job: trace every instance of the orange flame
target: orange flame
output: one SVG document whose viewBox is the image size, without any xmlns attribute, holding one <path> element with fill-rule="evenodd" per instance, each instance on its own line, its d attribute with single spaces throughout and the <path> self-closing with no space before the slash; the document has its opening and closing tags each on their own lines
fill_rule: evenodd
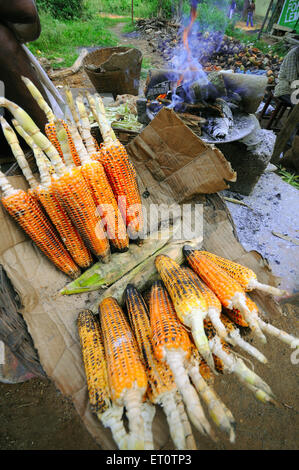
<svg viewBox="0 0 299 470">
<path fill-rule="evenodd" d="M 167 96 L 167 94 L 161 94 L 156 98 L 157 100 L 161 99 L 165 99 Z"/>
<path fill-rule="evenodd" d="M 197 16 L 197 5 L 192 4 L 191 8 L 191 12 L 189 25 L 184 29 L 183 36 L 183 42 L 184 46 L 187 51 L 187 62 L 190 63 L 191 56 L 191 52 L 189 46 L 189 35 L 192 29 L 192 28 Z M 177 87 L 180 86 L 184 78 L 184 73 L 183 73 L 177 83 Z"/>
</svg>

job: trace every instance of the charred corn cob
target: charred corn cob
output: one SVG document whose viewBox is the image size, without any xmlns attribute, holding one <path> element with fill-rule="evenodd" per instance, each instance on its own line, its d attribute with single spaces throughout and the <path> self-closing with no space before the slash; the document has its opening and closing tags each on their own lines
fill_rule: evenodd
<svg viewBox="0 0 299 470">
<path fill-rule="evenodd" d="M 103 262 L 107 263 L 110 259 L 110 251 L 109 244 L 104 231 L 102 223 L 96 215 L 96 207 L 89 188 L 82 174 L 80 167 L 76 167 L 68 171 L 58 178 L 53 178 L 53 184 L 58 198 L 65 208 L 87 247 Z"/>
<path fill-rule="evenodd" d="M 81 135 L 87 150 L 88 154 L 91 155 L 95 154 L 100 151 L 100 149 L 96 141 L 91 134 L 91 130 L 89 118 L 84 104 L 83 96 L 79 95 L 76 100 L 76 103 L 79 114 L 81 121 Z"/>
<path fill-rule="evenodd" d="M 64 156 L 57 136 L 57 132 L 56 127 L 54 122 L 47 122 L 45 126 L 45 133 L 50 142 L 53 144 L 60 156 L 63 162 L 65 162 Z"/>
<path fill-rule="evenodd" d="M 73 96 L 71 90 L 69 86 L 65 86 L 65 94 L 67 103 L 72 116 L 73 120 L 75 124 L 75 127 L 79 134 L 79 135 L 83 137 L 84 132 L 83 131 L 82 126 L 78 112 Z M 97 141 L 96 138 L 92 137 L 97 152 L 101 150 L 100 149 Z M 90 133 L 92 131 L 91 130 L 89 122 L 87 122 L 87 128 Z"/>
<path fill-rule="evenodd" d="M 57 135 L 55 124 L 56 118 L 52 110 L 40 92 L 36 87 L 31 81 L 31 80 L 26 77 L 22 77 L 23 82 L 24 82 L 31 94 L 38 104 L 40 108 L 44 111 L 48 121 L 45 127 L 45 133 L 49 140 L 54 146 L 58 152 L 63 162 L 64 162 L 64 157 Z"/>
<path fill-rule="evenodd" d="M 123 252 L 128 250 L 129 244 L 129 239 L 127 233 L 126 228 L 110 185 L 108 181 L 103 167 L 99 161 L 86 159 L 86 162 L 82 162 L 81 171 L 91 191 L 97 210 L 97 214 L 104 226 L 110 243 L 119 251 Z"/>
<path fill-rule="evenodd" d="M 59 144 L 62 151 L 63 156 L 63 160 L 67 168 L 71 168 L 75 166 L 72 153 L 73 142 L 69 143 L 69 137 L 70 133 L 66 129 L 63 124 L 63 120 L 56 120 L 55 123 L 56 133 Z"/>
<path fill-rule="evenodd" d="M 237 263 L 221 257 L 206 251 L 201 251 L 201 254 L 209 258 L 210 259 L 224 270 L 234 279 L 239 282 L 243 289 L 248 292 L 256 289 L 261 290 L 276 296 L 281 296 L 287 292 L 275 287 L 259 283 L 256 275 L 250 268 L 243 266 Z"/>
<path fill-rule="evenodd" d="M 31 188 L 35 188 L 38 186 L 38 182 L 34 176 L 32 172 L 17 138 L 16 134 L 6 120 L 2 117 L 0 117 L 0 121 L 3 132 L 6 139 L 11 148 L 12 152 L 15 157 L 17 162 L 23 173 L 23 174 Z"/>
<path fill-rule="evenodd" d="M 74 144 L 72 136 L 69 130 L 68 125 L 63 119 L 57 119 L 50 107 L 48 105 L 39 91 L 31 81 L 27 77 L 22 77 L 22 79 L 26 85 L 33 97 L 37 102 L 40 107 L 45 113 L 47 117 L 48 121 L 45 127 L 45 132 L 48 138 L 55 147 L 63 161 L 67 163 L 67 157 L 76 165 L 80 165 L 80 158 L 76 148 Z M 62 134 L 66 133 L 70 149 L 70 155 L 69 153 L 69 149 L 61 144 L 60 137 L 58 137 Z"/>
<path fill-rule="evenodd" d="M 27 113 L 21 108 L 16 104 L 10 101 L 3 97 L 0 97 L 0 107 L 3 107 L 9 110 L 10 112 L 19 123 L 23 127 L 24 131 L 32 137 L 35 143 L 47 156 L 50 160 L 54 166 L 57 174 L 60 175 L 65 171 L 65 166 L 56 149 L 47 138 L 39 129 Z"/>
<path fill-rule="evenodd" d="M 0 187 L 3 192 L 2 203 L 7 211 L 23 229 L 40 249 L 55 265 L 60 270 L 72 278 L 75 278 L 80 275 L 80 271 L 63 245 L 58 235 L 52 225 L 36 200 L 31 195 L 20 189 L 17 190 L 12 187 L 4 174 L 0 171 Z"/>
<path fill-rule="evenodd" d="M 127 450 L 127 434 L 122 420 L 123 410 L 123 406 L 117 406 L 111 402 L 108 380 L 107 364 L 105 355 L 103 339 L 98 319 L 88 310 L 84 310 L 79 313 L 77 320 L 77 325 L 86 379 L 91 410 L 105 426 L 111 429 L 114 439 L 120 450 Z"/>
<path fill-rule="evenodd" d="M 214 293 L 204 282 L 200 280 L 199 276 L 191 269 L 187 267 L 183 267 L 184 271 L 192 280 L 194 282 L 205 298 L 207 303 L 208 309 L 208 316 L 210 319 L 216 330 L 218 335 L 224 339 L 227 335 L 227 331 L 221 320 L 220 315 L 221 315 L 222 307 L 221 303 L 217 297 Z"/>
<path fill-rule="evenodd" d="M 81 172 L 90 190 L 97 209 L 97 215 L 102 222 L 103 227 L 112 246 L 119 251 L 127 251 L 129 246 L 129 241 L 124 222 L 118 208 L 117 203 L 112 190 L 108 181 L 103 167 L 100 162 L 92 159 L 85 148 L 81 138 L 74 128 L 70 127 L 70 131 L 72 135 L 74 146 L 80 151 L 81 165 Z M 69 140 L 65 134 L 61 142 L 65 143 L 70 146 Z M 80 106 L 85 109 L 83 101 Z M 73 152 L 70 147 L 71 153 Z"/>
<path fill-rule="evenodd" d="M 169 257 L 164 255 L 158 255 L 155 260 L 155 266 L 163 281 L 172 300 L 176 312 L 181 322 L 191 330 L 193 338 L 198 349 L 201 354 L 207 362 L 210 367 L 214 367 L 212 356 L 203 326 L 203 321 L 208 313 L 208 308 L 206 300 L 202 293 L 180 266 L 180 265 Z"/>
<path fill-rule="evenodd" d="M 82 128 L 79 116 L 76 107 L 71 90 L 69 86 L 65 85 L 64 89 L 66 98 L 66 101 L 72 116 L 74 122 L 77 129 L 80 135 L 81 134 L 82 136 Z"/>
<path fill-rule="evenodd" d="M 227 317 L 229 317 L 235 324 L 244 328 L 248 328 L 249 326 L 248 324 L 245 320 L 242 314 L 236 309 L 231 310 L 229 309 L 223 308 L 223 311 Z"/>
<path fill-rule="evenodd" d="M 206 404 L 210 415 L 214 423 L 224 432 L 228 434 L 231 442 L 235 442 L 235 421 L 231 412 L 220 399 L 212 387 L 204 379 L 200 372 L 201 369 L 202 359 L 196 347 L 192 344 L 192 351 L 191 356 L 188 362 L 187 369 L 192 382 L 200 395 Z"/>
<path fill-rule="evenodd" d="M 118 303 L 112 298 L 107 298 L 100 303 L 99 308 L 102 329 L 104 340 L 104 344 L 108 367 L 108 377 L 111 393 L 112 401 L 120 406 L 125 406 L 127 415 L 129 422 L 129 428 L 128 449 L 140 449 L 144 448 L 144 423 L 141 415 L 142 407 L 142 402 L 145 397 L 148 384 L 145 369 L 140 357 L 136 340 L 125 317 L 123 312 Z"/>
<path fill-rule="evenodd" d="M 254 301 L 247 295 L 246 298 L 246 303 L 251 313 L 257 320 L 262 331 L 270 335 L 275 337 L 281 341 L 289 345 L 290 347 L 295 348 L 299 347 L 299 338 L 296 337 L 282 330 L 275 327 L 269 323 L 261 319 L 259 315 L 258 307 Z"/>
<path fill-rule="evenodd" d="M 49 171 L 45 161 L 45 157 L 35 144 L 30 136 L 29 137 L 15 119 L 13 123 L 18 132 L 32 149 L 40 172 L 41 182 L 35 189 L 35 194 L 41 204 L 58 232 L 64 244 L 74 261 L 82 268 L 88 268 L 92 263 L 92 258 L 90 252 L 85 246 L 83 241 L 76 229 L 67 213 L 58 200 L 53 187 Z"/>
<path fill-rule="evenodd" d="M 139 291 L 132 285 L 128 285 L 125 292 L 125 297 L 127 309 L 130 320 L 146 370 L 148 381 L 148 396 L 151 401 L 161 406 L 166 415 L 172 440 L 178 449 L 185 449 L 186 447 L 184 431 L 176 405 L 175 397 L 177 389 L 172 373 L 167 364 L 163 364 L 156 359 L 153 348 L 151 336 L 151 331 L 147 307 Z"/>
<path fill-rule="evenodd" d="M 72 133 L 70 129 L 71 123 L 69 123 L 63 120 L 59 119 L 56 124 L 56 128 L 58 122 L 63 128 L 67 136 L 67 140 L 69 145 L 72 161 L 74 165 L 79 166 L 81 165 L 81 160 L 79 152 L 76 146 L 76 144 Z M 59 134 L 58 132 L 58 136 L 59 138 Z"/>
<path fill-rule="evenodd" d="M 182 423 L 184 431 L 186 444 L 186 449 L 189 450 L 197 450 L 197 448 L 191 425 L 188 418 L 182 398 L 179 392 L 177 392 L 176 397 L 176 407 L 179 413 L 180 419 Z"/>
<path fill-rule="evenodd" d="M 99 161 L 92 161 L 82 166 L 82 172 L 91 189 L 97 208 L 97 213 L 100 217 L 107 233 L 107 236 L 110 242 L 115 249 L 121 252 L 127 251 L 129 248 L 129 238 L 127 232 L 126 227 L 119 209 L 111 187 L 108 181 L 103 167 Z"/>
<path fill-rule="evenodd" d="M 43 135 L 27 113 L 14 103 L 4 98 L 0 98 L 0 107 L 6 107 L 13 115 L 23 128 L 33 139 L 36 144 L 48 157 L 54 165 L 56 174 L 52 176 L 55 191 L 58 198 L 65 208 L 86 245 L 90 250 L 104 262 L 108 262 L 110 257 L 110 247 L 101 223 L 96 214 L 96 207 L 89 189 L 86 183 L 79 167 L 67 169 L 59 156 L 58 152 L 48 139 Z"/>
<path fill-rule="evenodd" d="M 259 400 L 265 403 L 269 402 L 273 404 L 277 404 L 273 393 L 270 387 L 256 374 L 246 366 L 243 360 L 235 355 L 228 344 L 218 336 L 210 320 L 206 319 L 204 323 L 207 336 L 209 340 L 210 347 L 214 355 L 215 365 L 218 371 L 222 373 L 232 373 L 236 375 L 239 381 L 252 391 Z"/>
<path fill-rule="evenodd" d="M 153 420 L 156 412 L 156 408 L 155 407 L 150 401 L 146 399 L 142 405 L 141 413 L 144 423 L 144 450 L 154 450 L 154 442 L 152 426 L 153 426 Z"/>
<path fill-rule="evenodd" d="M 235 326 L 231 320 L 222 313 L 221 318 L 222 322 L 225 326 L 228 332 L 228 335 L 225 340 L 234 346 L 238 346 L 261 362 L 266 363 L 268 362 L 265 356 L 257 349 L 243 339 L 240 334 L 239 330 Z"/>
<path fill-rule="evenodd" d="M 251 314 L 246 304 L 246 295 L 244 290 L 239 283 L 235 280 L 225 271 L 216 264 L 210 259 L 197 250 L 185 245 L 183 249 L 183 252 L 190 267 L 197 273 L 216 295 L 223 306 L 229 309 L 237 308 L 244 316 L 249 325 L 256 334 L 259 339 L 264 343 L 266 342 L 266 338 L 261 332 L 260 328 L 256 319 Z"/>
<path fill-rule="evenodd" d="M 135 239 L 141 238 L 143 227 L 143 219 L 141 199 L 137 182 L 136 175 L 132 168 L 132 164 L 129 160 L 125 147 L 117 140 L 110 126 L 107 122 L 104 112 L 104 107 L 102 106 L 102 112 L 98 112 L 98 122 L 104 139 L 104 143 L 100 151 L 92 157 L 99 159 L 103 166 L 114 194 L 119 206 L 122 215 L 127 227 L 128 233 L 130 238 Z M 92 102 L 92 96 L 88 99 Z"/>
<path fill-rule="evenodd" d="M 202 434 L 208 435 L 214 440 L 214 435 L 209 423 L 206 418 L 203 409 L 196 391 L 190 382 L 188 374 L 185 365 L 191 354 L 191 342 L 187 332 L 177 318 L 173 305 L 166 289 L 161 281 L 155 281 L 152 286 L 151 290 L 150 305 L 150 323 L 152 334 L 152 342 L 156 358 L 160 361 L 166 361 L 172 372 L 176 383 L 187 409 L 187 412 L 193 424 Z"/>
</svg>

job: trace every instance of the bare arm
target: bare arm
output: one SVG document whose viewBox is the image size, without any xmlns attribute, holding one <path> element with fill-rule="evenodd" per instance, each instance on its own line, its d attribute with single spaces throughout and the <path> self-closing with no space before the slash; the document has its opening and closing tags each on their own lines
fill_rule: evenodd
<svg viewBox="0 0 299 470">
<path fill-rule="evenodd" d="M 39 16 L 35 4 L 35 0 L 0 0 L 0 20 L 7 21 L 13 23 L 17 23 L 26 24 L 35 23 L 39 21 Z"/>
</svg>

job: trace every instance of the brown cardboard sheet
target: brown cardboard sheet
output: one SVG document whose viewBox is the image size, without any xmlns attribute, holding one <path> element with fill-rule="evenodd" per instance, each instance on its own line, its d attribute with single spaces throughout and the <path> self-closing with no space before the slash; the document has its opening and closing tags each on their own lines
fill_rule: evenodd
<svg viewBox="0 0 299 470">
<path fill-rule="evenodd" d="M 61 392 L 70 398 L 88 430 L 102 449 L 116 449 L 110 431 L 105 429 L 90 412 L 83 365 L 76 326 L 76 320 L 80 309 L 91 307 L 100 296 L 99 292 L 69 296 L 62 296 L 57 293 L 69 281 L 65 275 L 59 272 L 22 232 L 0 205 L 0 263 L 4 268 L 20 298 L 23 306 L 22 314 L 39 355 L 40 362 L 47 375 Z M 216 194 L 198 196 L 196 202 L 204 205 L 204 218 L 203 222 L 204 234 L 203 248 L 246 264 L 256 271 L 260 282 L 277 283 L 264 260 L 256 253 L 246 253 L 236 238 L 230 215 L 220 197 Z M 155 448 L 173 448 L 165 419 L 161 410 L 158 410 L 154 422 Z M 142 199 L 145 204 L 165 202 L 171 203 L 173 200 L 167 188 L 164 193 L 158 185 L 148 197 Z M 271 297 L 260 294 L 255 299 L 275 318 L 280 317 L 280 309 Z M 140 158 L 133 161 L 141 173 L 140 188 L 143 194 L 152 176 L 147 167 L 142 170 Z M 10 180 L 15 187 L 25 187 L 23 177 L 11 177 Z M 230 174 L 224 161 L 221 178 Z M 173 143 L 177 140 L 175 128 L 168 132 L 173 134 Z M 186 143 L 186 147 L 195 152 L 191 142 Z M 208 150 L 202 148 L 203 154 L 206 159 Z M 205 438 L 201 447 L 209 446 Z M 165 159 L 166 163 L 172 156 L 168 155 Z M 172 116 L 169 123 L 172 127 Z M 156 136 L 160 132 L 156 129 Z M 219 181 L 219 187 L 223 184 Z"/>
</svg>

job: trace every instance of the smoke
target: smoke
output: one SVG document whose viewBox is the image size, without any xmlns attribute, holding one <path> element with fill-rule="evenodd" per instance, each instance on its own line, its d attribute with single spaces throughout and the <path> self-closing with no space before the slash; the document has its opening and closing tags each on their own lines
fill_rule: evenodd
<svg viewBox="0 0 299 470">
<path fill-rule="evenodd" d="M 189 0 L 190 9 L 188 14 L 183 16 L 181 27 L 179 31 L 179 39 L 178 46 L 172 51 L 172 55 L 169 64 L 171 68 L 181 71 L 183 71 L 177 86 L 182 86 L 189 99 L 192 101 L 192 97 L 188 96 L 189 85 L 191 81 L 196 81 L 205 86 L 208 81 L 207 76 L 200 62 L 207 59 L 217 52 L 221 44 L 225 30 L 229 21 L 228 15 L 230 0 L 216 0 L 212 1 L 194 0 Z M 175 92 L 174 94 L 174 101 L 179 100 Z"/>
</svg>

